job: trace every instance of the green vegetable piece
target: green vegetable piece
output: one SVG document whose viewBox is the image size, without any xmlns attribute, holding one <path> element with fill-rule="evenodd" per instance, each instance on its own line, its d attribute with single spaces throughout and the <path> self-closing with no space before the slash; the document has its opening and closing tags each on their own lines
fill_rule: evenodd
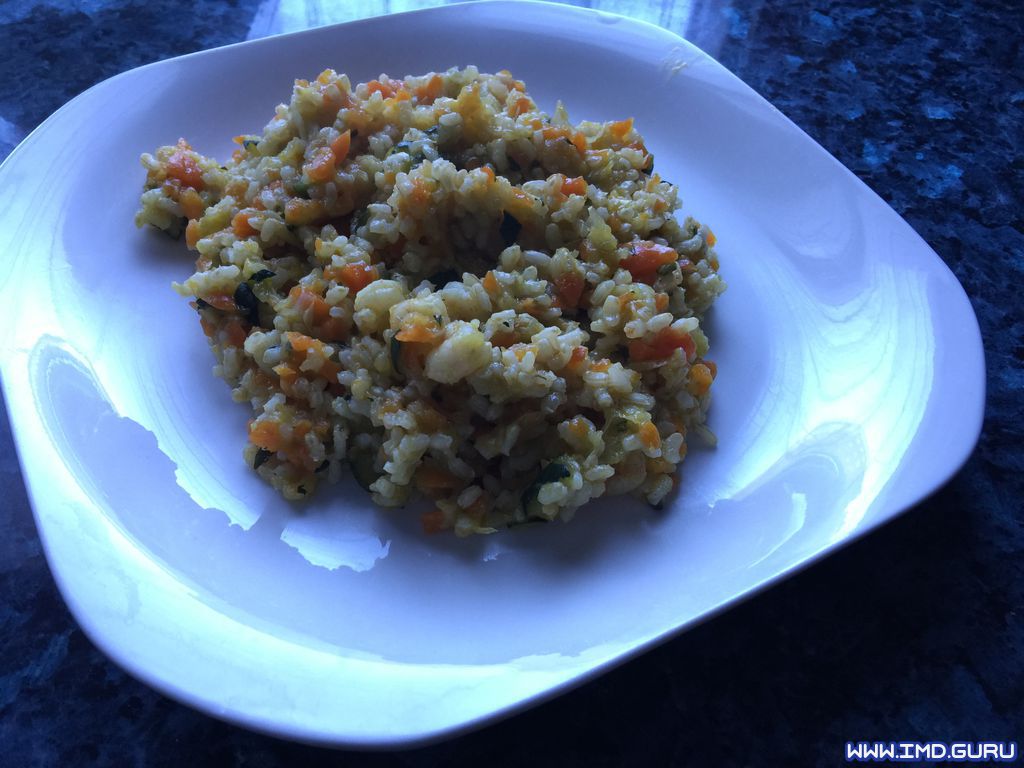
<svg viewBox="0 0 1024 768">
<path fill-rule="evenodd" d="M 255 273 L 250 277 L 250 281 L 257 282 L 274 277 L 276 273 L 268 269 L 261 269 Z"/>
<path fill-rule="evenodd" d="M 379 477 L 374 469 L 374 463 L 372 454 L 367 451 L 358 451 L 350 454 L 349 462 L 356 480 L 361 487 L 368 492 L 370 492 L 370 487 L 376 480 Z"/>
<path fill-rule="evenodd" d="M 529 507 L 537 498 L 540 488 L 544 485 L 571 476 L 570 470 L 563 464 L 557 461 L 553 461 L 543 468 L 535 481 L 524 493 L 521 500 L 522 506 L 529 516 Z"/>
<path fill-rule="evenodd" d="M 399 374 L 402 373 L 400 364 L 401 348 L 401 341 L 394 337 L 391 337 L 389 348 L 392 366 L 395 372 Z"/>
<path fill-rule="evenodd" d="M 431 283 L 440 288 L 445 286 L 450 282 L 456 282 L 461 280 L 461 274 L 453 269 L 447 269 L 439 272 L 428 278 Z"/>
<path fill-rule="evenodd" d="M 500 234 L 506 246 L 512 245 L 516 240 L 522 228 L 522 224 L 513 216 L 507 212 L 504 212 L 500 227 Z"/>
<path fill-rule="evenodd" d="M 260 448 L 256 453 L 253 462 L 253 469 L 257 469 L 261 466 L 273 456 L 272 452 L 262 448 Z"/>
<path fill-rule="evenodd" d="M 259 302 L 248 283 L 242 282 L 237 287 L 234 293 L 234 300 L 236 305 L 242 312 L 246 320 L 252 325 L 259 326 L 260 322 L 259 313 Z"/>
<path fill-rule="evenodd" d="M 150 225 L 167 236 L 175 240 L 180 240 L 181 237 L 184 231 L 183 220 L 176 220 L 166 229 L 162 229 L 151 223 Z"/>
</svg>

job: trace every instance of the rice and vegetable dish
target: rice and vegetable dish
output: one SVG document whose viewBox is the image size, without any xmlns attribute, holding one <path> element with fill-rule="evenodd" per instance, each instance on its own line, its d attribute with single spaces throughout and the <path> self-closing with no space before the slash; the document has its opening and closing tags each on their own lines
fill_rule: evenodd
<svg viewBox="0 0 1024 768">
<path fill-rule="evenodd" d="M 528 522 L 568 518 L 587 501 L 606 494 L 630 493 L 659 506 L 671 491 L 691 433 L 713 440 L 704 424 L 716 371 L 700 321 L 723 288 L 712 231 L 692 218 L 676 221 L 677 189 L 654 172 L 654 159 L 630 120 L 571 124 L 561 104 L 547 116 L 510 73 L 484 74 L 472 67 L 396 80 L 385 76 L 356 86 L 332 70 L 296 83 L 288 105 L 279 105 L 262 133 L 236 137 L 238 147 L 225 165 L 195 152 L 184 140 L 141 157 L 148 174 L 136 221 L 181 236 L 196 254 L 195 273 L 174 288 L 191 299 L 217 361 L 214 372 L 230 384 L 234 399 L 253 408 L 243 459 L 288 499 L 301 499 L 350 469 L 376 502 L 394 508 L 424 496 L 433 502 L 420 519 L 427 532 L 486 533 Z"/>
</svg>

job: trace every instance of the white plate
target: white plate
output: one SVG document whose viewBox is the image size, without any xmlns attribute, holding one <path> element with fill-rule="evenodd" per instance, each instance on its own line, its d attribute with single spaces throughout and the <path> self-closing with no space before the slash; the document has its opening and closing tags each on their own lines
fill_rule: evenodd
<svg viewBox="0 0 1024 768">
<path fill-rule="evenodd" d="M 219 717 L 292 738 L 343 745 L 398 746 L 460 732 L 576 685 L 862 534 L 937 489 L 966 459 L 980 431 L 983 401 L 983 356 L 977 323 L 960 285 L 931 249 L 879 198 L 775 109 L 709 57 L 665 30 L 620 18 L 566 7 L 498 2 L 391 16 L 218 49 L 143 67 L 106 81 L 67 104 L 24 141 L 0 170 L 0 292 L 7 316 L 2 362 L 3 381 L 25 477 L 50 565 L 73 613 L 93 640 L 117 662 L 161 691 Z M 711 314 L 712 356 L 720 366 L 710 424 L 720 437 L 718 450 L 693 450 L 684 467 L 681 492 L 662 514 L 623 500 L 583 509 L 572 523 L 469 540 L 422 536 L 412 517 L 376 510 L 351 481 L 299 513 L 261 483 L 240 459 L 247 413 L 210 374 L 212 360 L 191 309 L 168 288 L 191 268 L 183 245 L 132 225 L 143 175 L 137 156 L 185 135 L 205 154 L 227 155 L 231 136 L 260 128 L 296 78 L 333 66 L 359 80 L 470 64 L 513 71 L 546 109 L 561 97 L 575 120 L 634 117 L 664 176 L 680 184 L 686 209 L 714 226 L 728 290 Z"/>
</svg>

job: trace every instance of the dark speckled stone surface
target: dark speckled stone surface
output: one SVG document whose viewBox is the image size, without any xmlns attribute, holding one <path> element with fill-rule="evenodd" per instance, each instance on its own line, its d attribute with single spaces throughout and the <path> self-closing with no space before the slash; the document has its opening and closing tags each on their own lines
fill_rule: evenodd
<svg viewBox="0 0 1024 768">
<path fill-rule="evenodd" d="M 363 755 L 313 749 L 255 735 L 200 715 L 149 690 L 108 662 L 76 628 L 50 577 L 29 510 L 5 418 L 0 418 L 0 656 L 0 764 L 13 766 L 138 765 L 522 765 L 829 765 L 841 763 L 843 743 L 850 739 L 1022 739 L 1024 720 L 1024 485 L 1022 477 L 1024 326 L 1019 287 L 1024 284 L 1024 159 L 1024 6 L 1017 2 L 929 0 L 872 4 L 850 0 L 680 0 L 658 4 L 606 2 L 594 6 L 642 17 L 686 35 L 757 89 L 865 181 L 905 217 L 955 272 L 971 298 L 985 338 L 989 392 L 984 430 L 974 457 L 943 490 L 890 525 L 780 586 L 576 691 L 496 726 L 443 744 L 408 753 Z M 389 4 L 371 1 L 326 15 L 318 3 L 199 2 L 186 14 L 172 1 L 95 0 L 76 5 L 8 0 L 0 9 L 0 156 L 64 102 L 99 80 L 147 62 L 301 24 L 384 12 Z M 432 3 L 392 3 L 393 10 Z"/>
</svg>

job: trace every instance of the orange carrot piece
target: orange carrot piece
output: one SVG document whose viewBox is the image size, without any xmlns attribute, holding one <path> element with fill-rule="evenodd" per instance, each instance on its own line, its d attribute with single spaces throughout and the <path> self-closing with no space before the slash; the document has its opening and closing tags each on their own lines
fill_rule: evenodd
<svg viewBox="0 0 1024 768">
<path fill-rule="evenodd" d="M 432 104 L 443 92 L 444 81 L 441 75 L 435 73 L 427 82 L 415 89 L 415 95 L 419 103 L 424 104 Z"/>
<path fill-rule="evenodd" d="M 661 330 L 649 341 L 642 339 L 630 341 L 628 345 L 630 360 L 634 362 L 643 362 L 666 359 L 677 349 L 683 349 L 687 359 L 692 358 L 696 351 L 696 346 L 691 336 L 687 333 L 669 327 Z"/>
<path fill-rule="evenodd" d="M 351 130 L 346 130 L 337 137 L 331 144 L 331 150 L 334 156 L 336 164 L 344 161 L 348 156 L 351 146 Z"/>
<path fill-rule="evenodd" d="M 232 295 L 225 293 L 208 294 L 202 297 L 205 302 L 216 309 L 224 311 L 232 311 L 238 309 Z"/>
<path fill-rule="evenodd" d="M 204 213 L 205 207 L 201 198 L 196 190 L 190 187 L 182 188 L 178 201 L 182 208 L 183 212 L 188 219 L 199 219 Z"/>
<path fill-rule="evenodd" d="M 300 198 L 292 198 L 287 201 L 285 207 L 285 224 L 298 225 L 311 224 L 326 214 L 324 204 L 319 200 L 307 200 Z"/>
<path fill-rule="evenodd" d="M 577 307 L 585 287 L 585 281 L 582 275 L 575 271 L 571 271 L 562 275 L 555 280 L 555 290 L 558 297 L 563 308 L 573 308 Z"/>
<path fill-rule="evenodd" d="M 634 121 L 633 117 L 628 119 L 611 123 L 608 127 L 608 129 L 611 134 L 617 141 L 622 142 L 632 129 Z"/>
<path fill-rule="evenodd" d="M 567 366 L 570 370 L 577 371 L 582 367 L 583 362 L 587 356 L 587 348 L 583 346 L 578 346 L 573 349 L 568 362 Z"/>
<path fill-rule="evenodd" d="M 630 246 L 630 255 L 621 261 L 620 265 L 629 271 L 635 281 L 651 284 L 655 282 L 659 268 L 664 265 L 673 263 L 679 258 L 677 252 L 670 248 L 648 241 L 634 241 Z"/>
<path fill-rule="evenodd" d="M 250 208 L 237 213 L 233 218 L 231 223 L 232 229 L 235 235 L 240 238 L 248 237 L 259 234 L 259 231 L 250 224 L 249 217 L 253 212 Z"/>
<path fill-rule="evenodd" d="M 236 320 L 232 320 L 224 326 L 225 333 L 228 344 L 235 347 L 241 347 L 244 345 L 247 335 L 240 321 Z"/>
<path fill-rule="evenodd" d="M 490 294 L 496 293 L 500 289 L 500 285 L 493 271 L 489 270 L 486 274 L 482 281 L 485 290 Z"/>
<path fill-rule="evenodd" d="M 702 363 L 697 363 L 691 367 L 687 384 L 687 388 L 691 394 L 699 397 L 707 393 L 712 383 L 713 379 L 710 368 L 706 365 Z"/>
<path fill-rule="evenodd" d="M 515 118 L 532 110 L 534 106 L 532 101 L 528 98 L 523 96 L 519 96 L 510 102 L 507 109 L 508 113 L 511 117 Z"/>
<path fill-rule="evenodd" d="M 185 139 L 179 139 L 176 150 L 172 153 L 167 162 L 166 171 L 168 176 L 179 180 L 182 184 L 197 190 L 202 190 L 204 186 L 202 173 L 194 154 Z"/>
<path fill-rule="evenodd" d="M 423 531 L 427 534 L 436 534 L 444 530 L 444 513 L 439 509 L 434 509 L 421 515 L 421 524 Z"/>
<path fill-rule="evenodd" d="M 586 195 L 588 186 L 586 182 L 581 176 L 569 179 L 565 179 L 561 185 L 561 193 L 567 195 Z"/>
<path fill-rule="evenodd" d="M 278 423 L 264 420 L 253 422 L 249 428 L 249 438 L 252 443 L 268 451 L 275 452 L 281 450 L 283 444 Z"/>
<path fill-rule="evenodd" d="M 192 219 L 187 223 L 185 234 L 187 248 L 195 248 L 200 238 L 200 232 L 197 219 Z"/>
<path fill-rule="evenodd" d="M 433 321 L 423 324 L 411 324 L 404 326 L 394 337 L 403 342 L 434 342 L 443 336 L 443 332 Z"/>
<path fill-rule="evenodd" d="M 338 271 L 339 279 L 355 296 L 361 290 L 371 283 L 377 280 L 379 276 L 377 268 L 361 261 L 345 265 Z"/>
<path fill-rule="evenodd" d="M 328 181 L 332 178 L 335 172 L 335 155 L 330 147 L 319 147 L 313 154 L 309 161 L 303 165 L 303 172 L 308 176 L 310 180 L 316 183 L 320 183 Z"/>
<path fill-rule="evenodd" d="M 642 444 L 647 448 L 656 448 L 660 447 L 661 443 L 660 435 L 657 428 L 652 422 L 648 421 L 641 426 L 639 432 L 639 438 Z"/>
</svg>

